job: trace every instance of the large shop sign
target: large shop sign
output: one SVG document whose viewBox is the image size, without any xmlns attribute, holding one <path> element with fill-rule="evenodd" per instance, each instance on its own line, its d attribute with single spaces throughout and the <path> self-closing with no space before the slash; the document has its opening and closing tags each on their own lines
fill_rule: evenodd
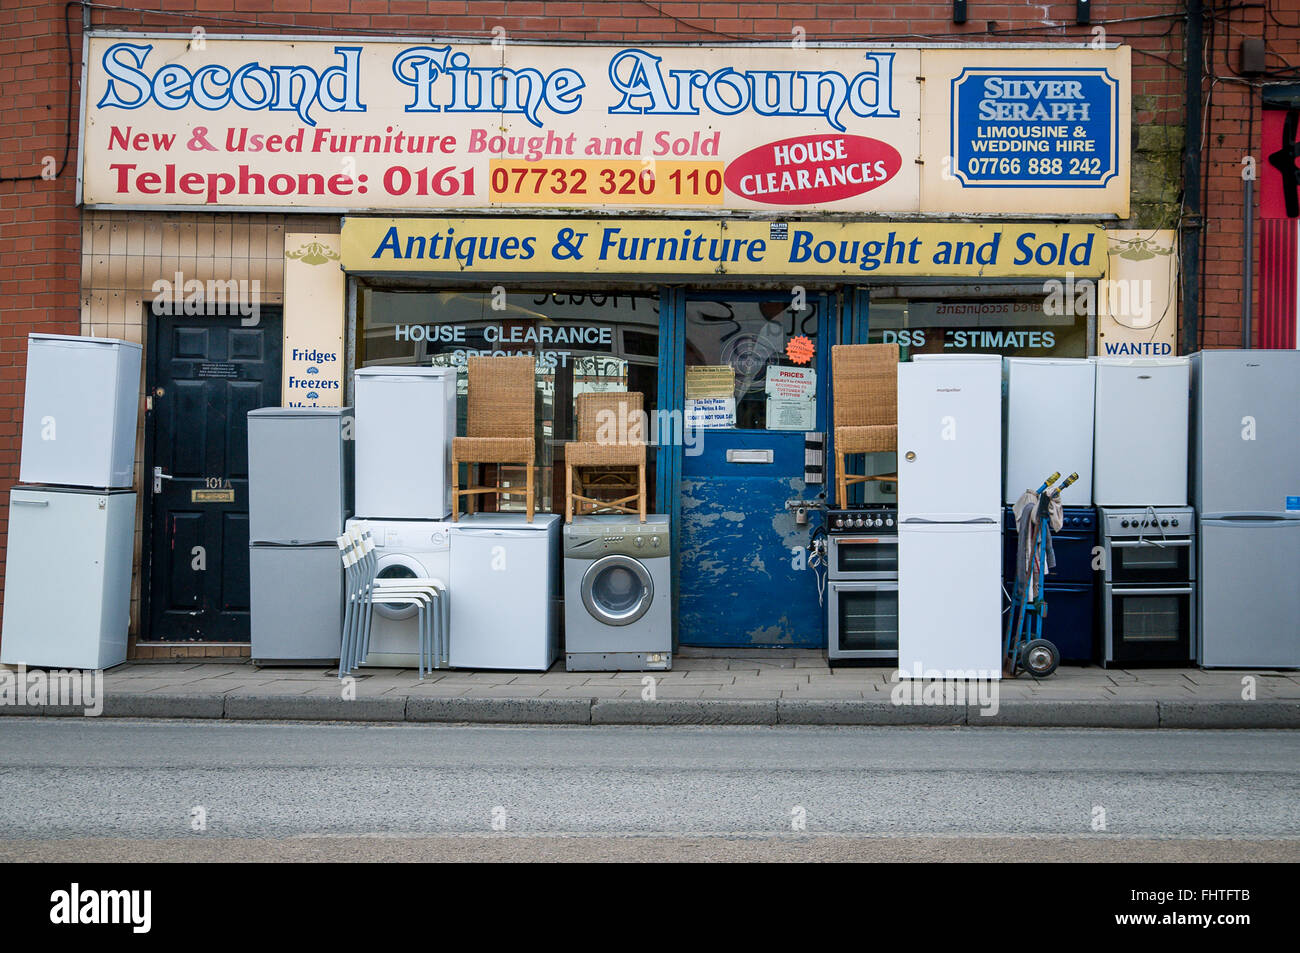
<svg viewBox="0 0 1300 953">
<path fill-rule="evenodd" d="M 79 186 L 88 206 L 432 211 L 495 208 L 819 211 L 856 213 L 1129 214 L 1129 48 L 982 49 L 725 47 L 582 47 L 543 45 L 444 44 L 407 39 L 252 39 L 116 33 L 88 37 Z"/>
<path fill-rule="evenodd" d="M 1107 265 L 1106 231 L 1100 225 L 984 224 L 885 222 L 782 222 L 688 219 L 616 219 L 386 218 L 348 217 L 343 220 L 340 264 L 344 270 L 360 274 L 433 273 L 483 277 L 538 274 L 808 276 L 832 277 L 907 276 L 1046 278 L 1068 273 L 1083 279 L 1103 276 Z"/>
</svg>

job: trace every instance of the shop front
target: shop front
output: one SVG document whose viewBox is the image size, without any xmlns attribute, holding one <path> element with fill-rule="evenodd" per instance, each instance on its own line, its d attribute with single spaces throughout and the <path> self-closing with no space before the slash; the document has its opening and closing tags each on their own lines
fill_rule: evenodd
<svg viewBox="0 0 1300 953">
<path fill-rule="evenodd" d="M 676 640 L 683 645 L 820 647 L 826 644 L 825 576 L 814 542 L 835 497 L 832 349 L 836 344 L 898 343 L 901 357 L 956 353 L 1085 358 L 1116 337 L 1150 348 L 1172 339 L 1177 314 L 1138 314 L 1097 293 L 1138 238 L 1113 227 L 1129 215 L 1129 51 L 1125 48 L 622 47 L 419 43 L 415 41 L 209 37 L 201 52 L 179 37 L 106 33 L 89 38 L 81 196 L 90 212 L 128 209 L 152 222 L 221 213 L 235 231 L 260 217 L 277 217 L 258 264 L 215 277 L 265 280 L 234 292 L 257 316 L 213 305 L 203 253 L 139 267 L 139 290 L 167 278 L 196 308 L 176 318 L 137 289 L 149 371 L 142 473 L 159 488 L 145 505 L 139 628 L 142 641 L 242 641 L 247 638 L 246 546 L 238 532 L 247 494 L 241 416 L 255 405 L 350 406 L 358 368 L 440 366 L 456 370 L 458 434 L 467 432 L 469 357 L 529 354 L 536 360 L 534 502 L 539 513 L 566 510 L 566 444 L 577 438 L 577 399 L 585 393 L 640 393 L 643 418 L 613 420 L 614 435 L 636 428 L 646 436 L 648 509 L 670 517 Z M 490 465 L 478 478 L 506 489 L 525 485 L 524 465 Z M 859 484 L 859 502 L 896 502 L 896 482 Z M 886 475 L 897 459 L 884 453 L 853 465 Z M 519 495 L 484 501 L 487 510 L 524 510 Z M 197 545 L 208 555 L 202 577 L 183 556 Z"/>
</svg>

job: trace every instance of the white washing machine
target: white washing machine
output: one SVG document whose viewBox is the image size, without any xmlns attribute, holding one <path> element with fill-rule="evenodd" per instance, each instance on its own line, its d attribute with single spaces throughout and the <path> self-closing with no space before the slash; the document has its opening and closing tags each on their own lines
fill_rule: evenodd
<svg viewBox="0 0 1300 953">
<path fill-rule="evenodd" d="M 434 578 L 450 584 L 450 523 L 446 521 L 351 519 L 347 523 L 348 531 L 362 526 L 369 529 L 375 542 L 378 561 L 377 576 L 385 578 Z M 418 614 L 415 603 L 390 605 L 375 604 L 373 610 L 370 651 L 362 665 L 370 667 L 413 668 L 419 665 Z"/>
<path fill-rule="evenodd" d="M 669 670 L 672 658 L 672 566 L 669 516 L 651 515 L 644 524 L 623 515 L 579 517 L 565 527 L 563 549 L 565 583 L 566 669 L 570 671 L 618 671 Z"/>
</svg>

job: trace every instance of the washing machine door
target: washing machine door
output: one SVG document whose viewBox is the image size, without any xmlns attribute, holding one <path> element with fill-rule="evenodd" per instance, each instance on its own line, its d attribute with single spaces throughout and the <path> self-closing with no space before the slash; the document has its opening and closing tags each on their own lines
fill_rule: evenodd
<svg viewBox="0 0 1300 953">
<path fill-rule="evenodd" d="M 593 561 L 584 574 L 581 583 L 581 595 L 584 606 L 593 618 L 606 625 L 622 626 L 636 622 L 649 610 L 654 598 L 654 585 L 650 573 L 641 562 L 629 556 L 618 554 L 610 554 Z"/>
<path fill-rule="evenodd" d="M 395 553 L 380 556 L 375 577 L 387 579 L 401 579 L 420 578 L 426 575 L 425 568 L 418 560 L 408 554 Z M 405 603 L 377 603 L 373 605 L 373 611 L 384 618 L 396 621 L 406 620 L 415 617 L 418 611 L 418 604 L 414 601 Z"/>
</svg>

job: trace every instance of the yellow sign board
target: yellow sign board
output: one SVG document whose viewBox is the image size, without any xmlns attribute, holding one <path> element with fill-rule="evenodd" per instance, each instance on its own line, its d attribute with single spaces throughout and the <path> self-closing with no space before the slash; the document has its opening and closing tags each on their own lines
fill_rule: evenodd
<svg viewBox="0 0 1300 953">
<path fill-rule="evenodd" d="M 282 404 L 287 407 L 342 407 L 344 355 L 343 333 L 345 314 L 346 279 L 339 267 L 339 236 L 325 233 L 285 233 L 284 286 L 285 290 Z"/>
<path fill-rule="evenodd" d="M 1100 225 L 914 223 L 900 222 L 793 222 L 637 219 L 527 219 L 349 218 L 343 220 L 340 259 L 344 270 L 358 274 L 437 273 L 463 276 L 564 275 L 712 275 L 864 278 L 885 276 L 998 278 L 1100 277 L 1107 266 L 1106 233 Z"/>
</svg>

